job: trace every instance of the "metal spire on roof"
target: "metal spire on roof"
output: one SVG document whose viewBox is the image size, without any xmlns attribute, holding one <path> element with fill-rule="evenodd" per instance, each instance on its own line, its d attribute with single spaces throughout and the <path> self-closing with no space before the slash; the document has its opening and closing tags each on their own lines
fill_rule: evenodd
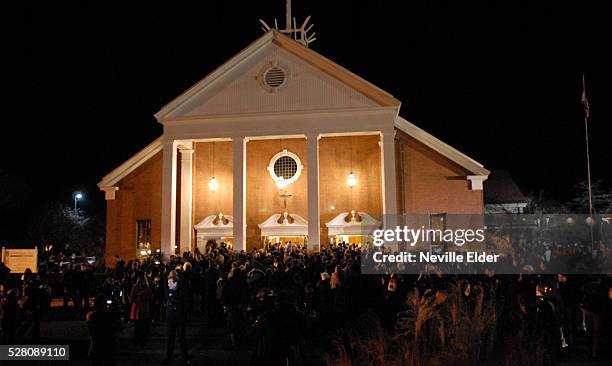
<svg viewBox="0 0 612 366">
<path fill-rule="evenodd" d="M 277 19 L 274 19 L 274 29 L 293 38 L 294 40 L 299 42 L 308 47 L 310 43 L 314 42 L 316 39 L 316 31 L 309 35 L 307 34 L 315 24 L 308 26 L 311 16 L 307 17 L 299 28 L 297 26 L 296 18 L 291 16 L 291 0 L 286 0 L 286 24 L 284 29 L 279 29 Z M 267 32 L 272 29 L 264 20 L 260 19 L 259 20 L 262 25 L 262 31 Z"/>
</svg>

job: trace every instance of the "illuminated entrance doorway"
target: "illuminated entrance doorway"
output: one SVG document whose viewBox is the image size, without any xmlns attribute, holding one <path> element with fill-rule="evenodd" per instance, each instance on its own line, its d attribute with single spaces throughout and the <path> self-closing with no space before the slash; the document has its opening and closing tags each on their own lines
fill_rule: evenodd
<svg viewBox="0 0 612 366">
<path fill-rule="evenodd" d="M 360 212 L 353 210 L 350 212 L 343 212 L 327 223 L 328 233 L 330 244 L 345 243 L 363 245 L 367 243 L 372 243 L 372 233 L 381 226 L 381 222 L 365 212 Z"/>
<path fill-rule="evenodd" d="M 200 252 L 205 253 L 212 247 L 225 243 L 229 247 L 231 248 L 233 243 L 233 217 L 229 215 L 225 215 L 222 213 L 215 215 L 210 215 L 193 227 L 196 231 L 196 246 Z"/>
<path fill-rule="evenodd" d="M 274 214 L 262 223 L 258 225 L 261 231 L 261 235 L 264 246 L 265 247 L 270 244 L 275 244 L 279 243 L 285 245 L 290 242 L 293 244 L 304 245 L 307 243 L 308 223 L 304 218 L 299 215 L 286 212 L 282 214 Z"/>
</svg>

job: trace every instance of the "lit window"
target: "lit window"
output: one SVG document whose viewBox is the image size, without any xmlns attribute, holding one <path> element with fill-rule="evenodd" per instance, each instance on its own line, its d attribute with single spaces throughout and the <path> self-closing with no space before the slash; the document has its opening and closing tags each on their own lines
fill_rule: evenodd
<svg viewBox="0 0 612 366">
<path fill-rule="evenodd" d="M 137 220 L 137 231 L 136 235 L 137 237 L 136 241 L 137 257 L 145 257 L 151 255 L 151 220 Z"/>
</svg>

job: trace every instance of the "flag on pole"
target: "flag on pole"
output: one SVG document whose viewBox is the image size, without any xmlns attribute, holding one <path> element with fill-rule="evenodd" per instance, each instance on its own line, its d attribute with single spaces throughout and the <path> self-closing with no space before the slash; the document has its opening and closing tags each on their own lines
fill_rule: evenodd
<svg viewBox="0 0 612 366">
<path fill-rule="evenodd" d="M 586 92 L 585 78 L 583 73 L 582 81 L 583 87 L 582 86 L 581 104 L 583 105 L 585 113 L 586 118 L 589 118 L 591 115 L 591 110 L 589 101 Z"/>
</svg>

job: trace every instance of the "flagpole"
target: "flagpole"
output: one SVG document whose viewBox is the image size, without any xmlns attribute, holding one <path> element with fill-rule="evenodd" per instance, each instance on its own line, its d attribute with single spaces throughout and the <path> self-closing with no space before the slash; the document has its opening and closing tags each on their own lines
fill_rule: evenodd
<svg viewBox="0 0 612 366">
<path fill-rule="evenodd" d="M 588 127 L 588 119 L 590 115 L 590 105 L 586 93 L 586 88 L 585 75 L 583 72 L 582 77 L 582 94 L 581 101 L 584 106 L 584 113 L 585 135 L 586 149 L 587 171 L 588 196 L 589 200 L 589 219 L 591 230 L 591 253 L 593 254 L 594 241 L 593 234 L 593 221 L 592 214 L 593 216 L 592 193 L 591 179 L 590 156 L 589 146 Z"/>
<path fill-rule="evenodd" d="M 586 88 L 585 77 L 584 72 L 582 76 L 583 96 L 583 102 L 585 105 L 584 121 L 585 125 L 586 154 L 587 164 L 587 176 L 588 186 L 589 208 L 589 214 L 593 215 L 592 198 L 591 180 L 590 157 L 589 147 L 588 126 L 588 118 L 590 114 L 590 106 L 587 99 L 586 94 Z"/>
</svg>

